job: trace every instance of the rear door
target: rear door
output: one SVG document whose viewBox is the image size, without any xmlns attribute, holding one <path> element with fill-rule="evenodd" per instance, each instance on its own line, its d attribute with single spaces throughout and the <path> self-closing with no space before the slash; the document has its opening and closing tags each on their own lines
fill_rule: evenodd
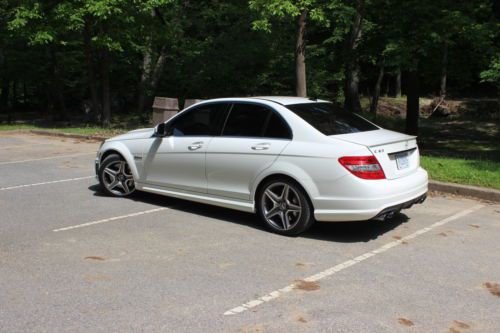
<svg viewBox="0 0 500 333">
<path fill-rule="evenodd" d="M 250 192 L 253 181 L 260 173 L 272 164 L 290 141 L 292 137 L 290 128 L 277 112 L 264 105 L 251 103 L 235 103 L 231 109 L 220 137 L 214 137 L 208 147 L 206 162 L 208 193 L 235 199 L 250 200 Z"/>
</svg>

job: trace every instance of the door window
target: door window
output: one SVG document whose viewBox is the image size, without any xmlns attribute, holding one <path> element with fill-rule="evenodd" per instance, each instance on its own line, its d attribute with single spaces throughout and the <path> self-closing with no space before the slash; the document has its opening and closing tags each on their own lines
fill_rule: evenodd
<svg viewBox="0 0 500 333">
<path fill-rule="evenodd" d="M 180 136 L 215 136 L 220 134 L 221 122 L 225 117 L 229 104 L 223 103 L 219 103 L 215 104 L 202 105 L 186 112 L 185 114 L 181 114 L 168 124 L 168 130 L 167 135 Z"/>
<path fill-rule="evenodd" d="M 223 130 L 223 136 L 250 137 L 284 138 L 289 139 L 291 135 L 288 127 L 280 117 L 270 109 L 261 105 L 240 103 L 242 104 L 235 104 L 231 110 Z"/>
<path fill-rule="evenodd" d="M 264 136 L 269 138 L 286 139 L 291 139 L 291 134 L 290 130 L 288 126 L 281 117 L 272 111 L 265 131 Z"/>
</svg>

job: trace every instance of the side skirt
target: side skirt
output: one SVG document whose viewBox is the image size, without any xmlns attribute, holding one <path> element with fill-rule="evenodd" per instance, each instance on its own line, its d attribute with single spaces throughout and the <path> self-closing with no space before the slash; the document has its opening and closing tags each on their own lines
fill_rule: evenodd
<svg viewBox="0 0 500 333">
<path fill-rule="evenodd" d="M 227 198 L 221 197 L 216 196 L 208 194 L 203 194 L 191 192 L 183 191 L 176 189 L 169 188 L 163 187 L 158 187 L 153 185 L 141 183 L 136 183 L 136 189 L 139 190 L 182 199 L 228 208 L 252 213 L 255 212 L 254 204 L 250 202 L 235 200 Z"/>
</svg>

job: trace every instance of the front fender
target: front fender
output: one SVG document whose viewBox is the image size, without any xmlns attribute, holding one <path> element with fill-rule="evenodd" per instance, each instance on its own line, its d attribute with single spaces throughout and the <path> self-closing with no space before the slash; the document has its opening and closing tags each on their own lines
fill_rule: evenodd
<svg viewBox="0 0 500 333">
<path fill-rule="evenodd" d="M 139 180 L 139 173 L 134 157 L 133 153 L 130 151 L 129 147 L 122 142 L 118 141 L 112 141 L 110 142 L 105 142 L 103 146 L 101 147 L 99 155 L 100 157 L 100 163 L 102 163 L 102 156 L 111 151 L 113 151 L 121 155 L 125 160 L 129 166 L 135 181 Z M 142 151 L 140 154 L 142 158 Z"/>
</svg>

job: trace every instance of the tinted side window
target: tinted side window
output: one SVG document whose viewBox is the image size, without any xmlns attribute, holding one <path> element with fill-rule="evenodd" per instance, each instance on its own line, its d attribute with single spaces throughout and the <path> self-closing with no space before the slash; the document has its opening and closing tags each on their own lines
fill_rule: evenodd
<svg viewBox="0 0 500 333">
<path fill-rule="evenodd" d="M 265 126 L 267 122 L 270 110 L 262 106 L 253 104 L 235 104 L 231 110 L 223 131 L 223 136 L 262 137 L 264 134 Z"/>
<path fill-rule="evenodd" d="M 285 123 L 283 119 L 274 112 L 271 112 L 270 118 L 268 122 L 266 130 L 264 136 L 270 138 L 276 138 L 289 139 L 291 138 L 291 134 L 289 128 Z"/>
<path fill-rule="evenodd" d="M 226 114 L 228 108 L 228 104 L 210 104 L 206 105 L 202 105 L 194 109 L 188 111 L 186 114 L 180 115 L 169 124 L 168 135 L 179 136 L 214 136 L 219 135 L 220 124 L 222 119 Z"/>
</svg>

